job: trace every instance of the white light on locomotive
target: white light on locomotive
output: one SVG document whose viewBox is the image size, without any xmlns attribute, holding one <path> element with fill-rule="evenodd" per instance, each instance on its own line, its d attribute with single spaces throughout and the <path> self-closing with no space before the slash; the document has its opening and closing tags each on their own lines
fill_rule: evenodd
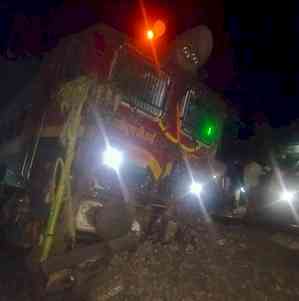
<svg viewBox="0 0 299 301">
<path fill-rule="evenodd" d="M 280 196 L 280 200 L 288 202 L 292 202 L 294 198 L 295 194 L 296 193 L 292 191 L 288 191 L 286 190 L 282 192 Z"/>
<path fill-rule="evenodd" d="M 203 186 L 202 188 L 202 184 L 193 181 L 191 185 L 190 186 L 190 192 L 194 194 L 199 196 L 201 194 Z"/>
<path fill-rule="evenodd" d="M 109 146 L 108 146 L 103 153 L 103 158 L 102 156 L 103 164 L 117 171 L 121 166 L 123 162 L 123 156 L 122 152 L 113 147 Z"/>
</svg>

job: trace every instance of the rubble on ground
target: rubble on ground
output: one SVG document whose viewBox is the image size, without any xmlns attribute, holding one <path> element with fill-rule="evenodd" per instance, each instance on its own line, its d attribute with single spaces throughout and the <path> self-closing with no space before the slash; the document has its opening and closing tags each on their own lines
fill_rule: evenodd
<svg viewBox="0 0 299 301">
<path fill-rule="evenodd" d="M 198 222 L 188 226 L 181 240 L 174 239 L 170 242 L 146 240 L 135 253 L 131 254 L 126 253 L 115 255 L 108 268 L 107 275 L 113 275 L 108 282 L 99 279 L 97 287 L 98 300 L 191 300 L 297 300 L 299 296 L 299 289 L 296 283 L 296 279 L 299 275 L 299 271 L 294 267 L 296 256 L 291 256 L 288 251 L 280 248 L 264 236 L 256 229 L 250 231 L 240 226 L 233 227 L 202 223 Z"/>
<path fill-rule="evenodd" d="M 172 221 L 172 224 L 168 227 L 163 240 L 159 240 L 153 235 L 144 240 L 134 252 L 125 252 L 114 255 L 110 262 L 103 272 L 103 268 L 94 278 L 83 285 L 88 287 L 88 292 L 79 300 L 85 301 L 126 300 L 130 301 L 139 300 L 150 301 L 169 300 L 173 301 L 210 300 L 214 301 L 255 300 L 299 300 L 299 288 L 296 282 L 299 276 L 298 261 L 299 255 L 272 242 L 269 234 L 258 228 L 247 228 L 243 226 L 230 226 L 212 223 L 207 223 L 197 218 L 188 223 Z M 16 292 L 20 294 L 20 298 L 5 298 L 5 292 L 0 297 L 0 301 L 21 300 L 27 300 L 22 292 L 16 290 L 17 285 L 13 285 L 15 292 L 8 292 L 7 296 L 12 295 Z M 11 281 L 2 276 L 2 285 L 0 282 L 0 289 L 4 288 L 4 281 Z M 180 235 L 176 235 L 177 229 L 181 229 Z M 65 300 L 63 296 L 58 300 Z"/>
</svg>

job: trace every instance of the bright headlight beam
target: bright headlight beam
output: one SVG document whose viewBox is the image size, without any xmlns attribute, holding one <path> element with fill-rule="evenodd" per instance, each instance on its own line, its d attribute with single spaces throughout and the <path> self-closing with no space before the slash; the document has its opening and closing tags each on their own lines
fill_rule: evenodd
<svg viewBox="0 0 299 301">
<path fill-rule="evenodd" d="M 115 170 L 118 170 L 122 164 L 123 160 L 123 156 L 122 152 L 121 152 L 115 148 L 110 146 L 108 146 L 103 153 L 103 158 L 102 156 L 103 162 L 103 164 Z"/>
<path fill-rule="evenodd" d="M 190 192 L 197 195 L 201 195 L 200 194 L 202 191 L 202 184 L 201 184 L 197 182 L 192 182 L 192 184 L 190 186 Z"/>
<path fill-rule="evenodd" d="M 286 191 L 288 190 L 284 191 L 281 194 L 280 200 L 281 199 L 283 201 L 291 202 L 294 199 L 295 193 L 291 191 Z"/>
</svg>

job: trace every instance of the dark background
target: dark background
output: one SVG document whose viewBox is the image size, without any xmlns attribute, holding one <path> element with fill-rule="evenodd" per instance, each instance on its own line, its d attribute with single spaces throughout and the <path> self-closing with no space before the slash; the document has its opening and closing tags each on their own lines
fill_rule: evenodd
<svg viewBox="0 0 299 301">
<path fill-rule="evenodd" d="M 299 117 L 298 102 L 298 61 L 299 5 L 298 1 L 235 1 L 213 0 L 157 1 L 149 0 L 144 2 L 150 19 L 154 20 L 159 18 L 165 20 L 167 24 L 167 33 L 164 38 L 170 41 L 178 34 L 196 25 L 204 23 L 208 25 L 213 32 L 215 45 L 211 59 L 207 67 L 209 74 L 209 82 L 212 87 L 224 93 L 239 110 L 242 118 L 248 126 L 258 120 L 268 120 L 272 126 L 277 127 L 287 124 Z M 32 60 L 39 57 L 48 50 L 55 46 L 61 37 L 81 30 L 97 22 L 104 22 L 135 37 L 142 15 L 138 1 L 63 1 L 59 0 L 51 1 L 20 1 L 13 0 L 0 2 L 0 49 L 2 57 L 8 57 L 12 58 L 7 49 L 11 49 L 20 57 L 27 57 L 19 60 L 21 64 L 31 64 Z M 17 81 L 18 75 L 1 59 L 0 83 L 3 87 L 3 73 L 8 72 Z M 1 104 L 3 108 L 10 101 L 11 93 L 6 93 L 2 86 Z M 8 87 L 14 84 L 6 79 L 4 86 Z M 18 90 L 17 84 L 13 92 Z"/>
</svg>

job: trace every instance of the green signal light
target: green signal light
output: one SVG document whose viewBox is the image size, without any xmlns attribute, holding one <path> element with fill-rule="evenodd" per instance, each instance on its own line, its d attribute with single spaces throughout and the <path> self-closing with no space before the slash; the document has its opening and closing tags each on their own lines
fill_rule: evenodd
<svg viewBox="0 0 299 301">
<path fill-rule="evenodd" d="M 219 137 L 220 131 L 218 121 L 210 118 L 202 118 L 202 119 L 198 124 L 196 129 L 195 130 L 195 137 L 199 140 L 207 144 L 211 144 L 216 143 Z"/>
<path fill-rule="evenodd" d="M 207 135 L 210 136 L 212 133 L 212 127 L 209 127 L 207 131 Z"/>
<path fill-rule="evenodd" d="M 208 137 L 206 138 L 211 138 L 216 135 L 217 128 L 216 125 L 209 124 L 207 125 L 202 125 L 202 135 Z"/>
</svg>

